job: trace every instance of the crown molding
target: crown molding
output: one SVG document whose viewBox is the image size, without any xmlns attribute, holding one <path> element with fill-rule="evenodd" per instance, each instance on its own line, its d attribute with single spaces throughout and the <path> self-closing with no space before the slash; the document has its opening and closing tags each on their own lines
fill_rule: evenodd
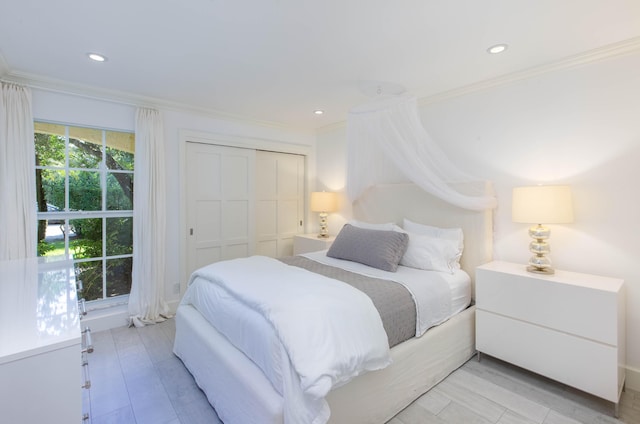
<svg viewBox="0 0 640 424">
<path fill-rule="evenodd" d="M 494 78 L 481 81 L 457 88 L 438 93 L 418 99 L 418 105 L 423 106 L 453 98 L 505 85 L 550 73 L 569 69 L 599 62 L 618 57 L 636 53 L 640 50 L 640 37 L 637 37 L 567 57 L 563 59 L 523 70 L 507 74 Z"/>
<path fill-rule="evenodd" d="M 238 122 L 242 124 L 255 125 L 266 128 L 282 130 L 305 131 L 299 128 L 277 122 L 254 119 L 239 115 L 211 108 L 200 107 L 188 104 L 115 90 L 105 89 L 90 85 L 64 81 L 34 74 L 19 72 L 9 72 L 4 76 L 0 73 L 0 78 L 4 81 L 18 83 L 35 89 L 97 100 L 138 107 L 145 107 L 191 113 L 208 117 Z M 0 71 L 2 70 L 2 60 L 0 56 Z"/>
<path fill-rule="evenodd" d="M 575 55 L 553 62 L 500 76 L 495 78 L 484 80 L 461 87 L 427 96 L 418 99 L 418 106 L 421 107 L 442 101 L 501 86 L 550 73 L 586 65 L 614 58 L 636 53 L 640 50 L 640 37 L 636 37 L 612 44 Z M 346 127 L 346 121 L 341 121 L 321 127 L 316 130 L 317 135 L 340 129 Z"/>
<path fill-rule="evenodd" d="M 325 125 L 316 129 L 315 131 L 316 135 L 324 134 L 330 132 L 343 129 L 346 128 L 347 121 L 340 121 Z"/>
</svg>

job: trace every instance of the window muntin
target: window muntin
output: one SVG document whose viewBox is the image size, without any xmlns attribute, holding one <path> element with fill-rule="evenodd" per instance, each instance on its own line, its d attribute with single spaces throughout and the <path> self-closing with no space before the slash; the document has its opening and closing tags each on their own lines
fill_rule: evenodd
<svg viewBox="0 0 640 424">
<path fill-rule="evenodd" d="M 133 178 L 135 151 L 134 134 L 125 132 L 48 123 L 36 122 L 34 135 L 36 154 L 36 184 L 38 204 L 38 256 L 67 255 L 73 259 L 77 277 L 83 284 L 82 296 L 88 301 L 98 301 L 129 294 L 131 286 L 131 270 L 133 254 Z"/>
</svg>

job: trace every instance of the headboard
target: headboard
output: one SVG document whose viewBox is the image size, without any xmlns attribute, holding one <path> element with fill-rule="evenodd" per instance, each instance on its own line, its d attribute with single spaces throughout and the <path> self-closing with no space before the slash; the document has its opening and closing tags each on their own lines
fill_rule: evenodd
<svg viewBox="0 0 640 424">
<path fill-rule="evenodd" d="M 463 229 L 464 237 L 464 249 L 461 261 L 461 266 L 471 277 L 473 284 L 472 294 L 475 298 L 475 268 L 492 260 L 492 239 L 493 235 L 491 210 L 475 211 L 465 210 L 447 203 L 431 195 L 412 183 L 378 185 L 370 188 L 353 204 L 353 214 L 355 219 L 373 223 L 394 222 L 401 225 L 404 217 L 415 222 L 444 228 L 451 227 L 459 227 Z M 476 183 L 482 185 L 481 192 L 488 192 L 485 183 Z"/>
</svg>

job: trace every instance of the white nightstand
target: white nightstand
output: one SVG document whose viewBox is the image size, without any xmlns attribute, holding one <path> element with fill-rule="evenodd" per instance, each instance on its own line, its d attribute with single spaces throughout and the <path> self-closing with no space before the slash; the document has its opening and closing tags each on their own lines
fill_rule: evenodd
<svg viewBox="0 0 640 424">
<path fill-rule="evenodd" d="M 615 415 L 625 378 L 625 311 L 624 280 L 556 270 L 555 275 L 547 276 L 526 272 L 525 265 L 495 261 L 476 268 L 476 347 L 479 352 L 493 356 L 615 403 Z"/>
<path fill-rule="evenodd" d="M 335 239 L 335 236 L 331 236 L 326 238 L 319 238 L 315 232 L 314 234 L 299 234 L 294 236 L 294 241 L 293 254 L 296 255 L 304 253 L 312 252 L 316 251 L 325 250 L 329 248 Z"/>
</svg>

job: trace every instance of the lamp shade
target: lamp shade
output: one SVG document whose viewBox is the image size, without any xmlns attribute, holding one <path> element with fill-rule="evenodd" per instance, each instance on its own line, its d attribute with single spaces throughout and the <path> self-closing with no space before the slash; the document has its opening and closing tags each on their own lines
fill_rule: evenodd
<svg viewBox="0 0 640 424">
<path fill-rule="evenodd" d="M 543 224 L 554 224 L 569 223 L 573 222 L 573 211 L 570 186 L 551 185 L 549 186 L 539 186 L 517 187 L 513 189 L 512 202 L 512 221 L 520 223 Z"/>
<path fill-rule="evenodd" d="M 311 192 L 310 208 L 312 212 L 333 212 L 337 210 L 337 197 L 336 193 L 330 192 Z"/>
</svg>

